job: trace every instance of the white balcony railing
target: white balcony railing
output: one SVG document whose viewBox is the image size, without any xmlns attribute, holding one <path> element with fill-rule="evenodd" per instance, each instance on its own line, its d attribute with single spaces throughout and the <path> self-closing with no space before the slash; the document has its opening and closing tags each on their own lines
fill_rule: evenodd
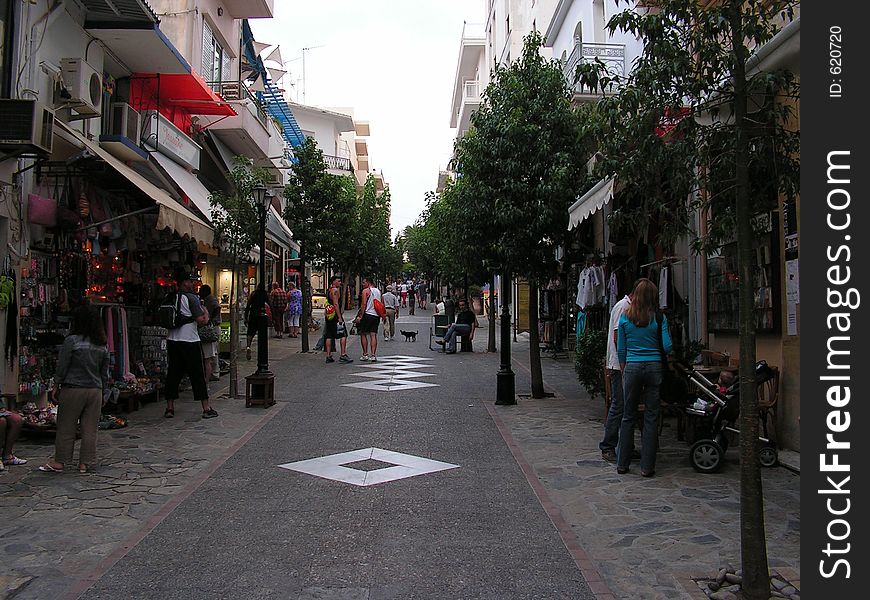
<svg viewBox="0 0 870 600">
<path fill-rule="evenodd" d="M 463 100 L 468 101 L 479 102 L 481 97 L 480 82 L 475 80 L 464 81 L 463 90 Z"/>
<path fill-rule="evenodd" d="M 567 83 L 578 94 L 598 94 L 601 90 L 592 90 L 587 87 L 575 82 L 576 67 L 580 64 L 586 62 L 592 62 L 597 58 L 603 62 L 608 74 L 625 76 L 625 44 L 589 43 L 580 43 L 575 45 L 564 66 L 563 70 Z M 610 84 L 604 93 L 611 93 L 616 91 L 616 84 Z"/>
</svg>

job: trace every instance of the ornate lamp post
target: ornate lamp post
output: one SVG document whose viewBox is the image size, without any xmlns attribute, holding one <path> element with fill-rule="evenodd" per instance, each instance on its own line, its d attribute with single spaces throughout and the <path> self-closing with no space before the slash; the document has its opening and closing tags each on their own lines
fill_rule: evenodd
<svg viewBox="0 0 870 600">
<path fill-rule="evenodd" d="M 503 273 L 501 296 L 502 307 L 501 318 L 501 350 L 500 357 L 501 361 L 500 368 L 497 374 L 497 398 L 495 404 L 500 405 L 516 405 L 515 384 L 515 375 L 511 367 L 511 343 L 510 339 L 511 317 L 509 307 L 511 299 L 511 277 Z"/>
<path fill-rule="evenodd" d="M 258 212 L 260 228 L 259 235 L 259 286 L 262 286 L 264 293 L 268 293 L 266 286 L 265 246 L 266 242 L 266 221 L 271 200 L 267 193 L 267 187 L 258 184 L 253 191 L 253 197 Z M 256 374 L 261 375 L 270 374 L 268 355 L 268 328 L 266 308 L 264 303 L 261 309 L 257 335 L 258 339 L 258 364 Z"/>
</svg>

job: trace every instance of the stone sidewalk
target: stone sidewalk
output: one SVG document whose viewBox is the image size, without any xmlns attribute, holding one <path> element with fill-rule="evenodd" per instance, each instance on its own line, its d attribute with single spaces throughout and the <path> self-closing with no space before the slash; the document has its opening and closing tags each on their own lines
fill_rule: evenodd
<svg viewBox="0 0 870 600">
<path fill-rule="evenodd" d="M 83 476 L 72 470 L 62 473 L 43 473 L 36 469 L 53 455 L 53 437 L 23 437 L 16 445 L 16 454 L 29 460 L 25 466 L 9 467 L 0 477 L 0 510 L 4 516 L 0 525 L 0 550 L 3 556 L 0 583 L 0 598 L 47 600 L 70 590 L 79 578 L 92 574 L 123 545 L 131 543 L 130 536 L 141 536 L 143 529 L 174 507 L 185 491 L 194 488 L 283 407 L 280 403 L 268 410 L 244 408 L 244 398 L 233 400 L 226 397 L 227 374 L 218 382 L 211 383 L 212 403 L 221 416 L 203 421 L 198 403 L 185 393 L 177 403 L 175 419 L 163 418 L 163 401 L 144 404 L 139 410 L 124 414 L 129 426 L 114 430 L 101 430 L 98 435 L 97 464 L 94 472 Z M 295 352 L 295 345 L 275 339 L 270 345 L 271 357 L 278 361 Z M 252 361 L 240 361 L 240 377 L 256 369 L 256 353 Z"/>
<path fill-rule="evenodd" d="M 627 475 L 616 475 L 615 465 L 601 459 L 598 445 L 603 433 L 604 408 L 602 399 L 590 400 L 576 378 L 572 360 L 543 357 L 544 387 L 556 397 L 538 400 L 523 397 L 515 407 L 492 406 L 492 414 L 504 424 L 590 560 L 617 598 L 655 599 L 706 598 L 692 579 L 715 578 L 720 569 L 730 564 L 739 568 L 739 464 L 735 446 L 727 452 L 727 462 L 720 473 L 709 475 L 697 474 L 689 464 L 687 443 L 676 440 L 676 419 L 666 419 L 654 478 L 641 478 L 636 467 Z M 765 516 L 770 568 L 799 588 L 800 570 L 800 476 L 783 467 L 762 470 L 765 499 Z M 521 339 L 511 347 L 519 395 L 530 390 L 528 363 L 528 342 Z"/>
</svg>

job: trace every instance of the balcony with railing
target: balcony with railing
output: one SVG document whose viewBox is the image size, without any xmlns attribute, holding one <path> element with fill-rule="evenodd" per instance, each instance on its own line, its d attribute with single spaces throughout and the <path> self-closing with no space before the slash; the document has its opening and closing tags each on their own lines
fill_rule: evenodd
<svg viewBox="0 0 870 600">
<path fill-rule="evenodd" d="M 350 159 L 351 158 L 328 155 L 324 155 L 324 160 L 328 170 L 345 172 L 349 173 L 353 173 L 353 166 Z"/>
<path fill-rule="evenodd" d="M 233 152 L 257 159 L 270 156 L 270 140 L 277 132 L 270 122 L 271 118 L 265 107 L 243 82 L 235 81 L 220 81 L 207 84 L 236 110 L 237 115 L 228 118 L 204 119 L 203 124 L 208 130 L 219 137 Z"/>
<path fill-rule="evenodd" d="M 479 103 L 481 99 L 481 95 L 480 82 L 476 80 L 469 81 L 465 81 L 463 87 L 463 102 L 475 102 Z"/>
<path fill-rule="evenodd" d="M 583 63 L 591 63 L 597 58 L 604 63 L 606 72 L 611 75 L 617 75 L 621 77 L 625 75 L 625 44 L 589 43 L 577 43 L 566 60 L 563 70 L 568 85 L 577 94 L 587 96 L 597 96 L 601 94 L 601 89 L 594 90 L 579 83 L 575 83 L 576 68 Z M 610 83 L 604 90 L 605 94 L 615 93 L 618 89 L 616 83 Z"/>
</svg>

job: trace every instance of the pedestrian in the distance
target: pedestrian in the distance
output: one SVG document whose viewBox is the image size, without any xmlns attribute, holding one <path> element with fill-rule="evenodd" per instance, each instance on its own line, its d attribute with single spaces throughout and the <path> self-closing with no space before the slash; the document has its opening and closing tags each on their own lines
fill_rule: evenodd
<svg viewBox="0 0 870 600">
<path fill-rule="evenodd" d="M 623 377 L 624 395 L 624 413 L 620 428 L 617 450 L 617 473 L 624 474 L 629 472 L 635 424 L 639 405 L 644 403 L 641 455 L 641 476 L 652 477 L 655 472 L 658 430 L 657 423 L 660 407 L 659 391 L 662 379 L 663 360 L 662 349 L 667 354 L 672 348 L 666 317 L 657 311 L 659 298 L 657 286 L 649 279 L 643 278 L 636 282 L 630 305 L 626 313 L 619 318 L 617 345 L 618 358 Z"/>
<path fill-rule="evenodd" d="M 276 333 L 275 337 L 279 339 L 283 338 L 284 320 L 284 315 L 288 302 L 288 297 L 287 292 L 283 290 L 279 282 L 276 281 L 272 283 L 272 290 L 269 297 L 269 304 L 271 309 L 273 325 Z"/>
<path fill-rule="evenodd" d="M 378 329 L 381 318 L 374 306 L 374 300 L 382 301 L 382 295 L 380 291 L 374 284 L 371 278 L 367 277 L 363 281 L 363 291 L 358 314 L 355 320 L 359 332 L 362 349 L 361 361 L 377 362 Z"/>
<path fill-rule="evenodd" d="M 383 301 L 387 315 L 387 319 L 384 325 L 384 341 L 393 340 L 395 333 L 395 321 L 399 314 L 399 299 L 394 293 L 394 286 L 388 285 L 383 296 Z"/>
<path fill-rule="evenodd" d="M 71 333 L 65 340 L 59 354 L 55 377 L 58 386 L 55 391 L 58 408 L 54 459 L 39 467 L 40 472 L 63 472 L 65 465 L 72 462 L 78 425 L 81 429 L 81 444 L 79 452 L 79 473 L 85 473 L 93 466 L 96 456 L 96 444 L 98 427 L 103 400 L 103 391 L 109 381 L 109 356 L 106 333 L 98 310 L 92 306 L 81 306 L 74 311 Z M 197 343 L 196 352 L 201 363 L 201 354 Z"/>
<path fill-rule="evenodd" d="M 208 316 L 203 308 L 197 295 L 193 293 L 193 283 L 196 278 L 195 274 L 181 267 L 174 270 L 173 277 L 177 284 L 176 299 L 180 324 L 170 329 L 167 338 L 167 354 L 168 366 L 164 391 L 167 404 L 164 414 L 166 418 L 174 418 L 174 404 L 179 396 L 179 385 L 185 374 L 189 378 L 195 400 L 201 403 L 203 419 L 217 417 L 218 413 L 210 406 L 208 389 L 205 377 L 204 363 L 198 331 L 198 326 L 208 323 Z"/>
<path fill-rule="evenodd" d="M 300 321 L 302 313 L 302 294 L 300 290 L 296 288 L 295 283 L 291 281 L 288 285 L 288 304 L 285 312 L 289 328 L 289 337 L 294 338 L 299 337 L 300 331 Z"/>
<path fill-rule="evenodd" d="M 416 297 L 417 289 L 416 284 L 416 280 L 411 280 L 408 285 L 408 297 L 409 315 L 415 315 Z"/>
<path fill-rule="evenodd" d="M 247 360 L 251 360 L 251 347 L 254 337 L 258 335 L 260 322 L 263 318 L 262 313 L 265 306 L 268 306 L 267 297 L 264 286 L 261 282 L 250 296 L 246 305 L 244 313 L 244 319 L 247 326 L 246 345 L 246 356 Z M 266 323 L 266 329 L 268 329 L 268 321 Z M 268 319 L 268 311 L 266 319 Z"/>
</svg>

